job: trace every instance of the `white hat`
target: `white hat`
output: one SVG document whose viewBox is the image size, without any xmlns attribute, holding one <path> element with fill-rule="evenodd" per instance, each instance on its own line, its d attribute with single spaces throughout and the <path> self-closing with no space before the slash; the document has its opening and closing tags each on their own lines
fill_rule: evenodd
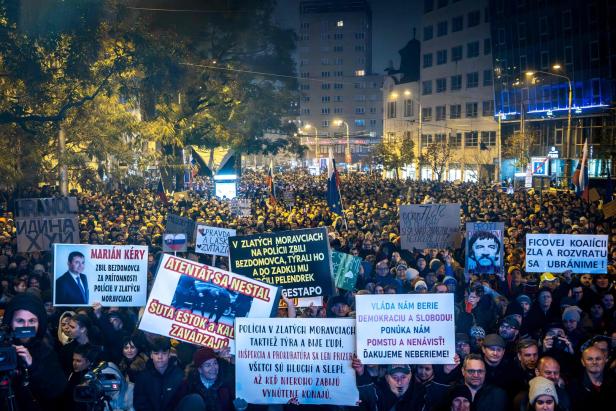
<svg viewBox="0 0 616 411">
<path fill-rule="evenodd" d="M 547 395 L 553 397 L 556 404 L 558 404 L 558 398 L 555 387 L 554 383 L 550 380 L 546 378 L 538 376 L 530 380 L 529 385 L 530 385 L 529 392 L 529 400 L 530 404 L 534 404 L 538 397 L 543 395 Z"/>
<path fill-rule="evenodd" d="M 419 275 L 419 271 L 413 268 L 407 268 L 406 272 L 406 276 L 407 280 L 411 281 L 418 277 Z"/>
</svg>

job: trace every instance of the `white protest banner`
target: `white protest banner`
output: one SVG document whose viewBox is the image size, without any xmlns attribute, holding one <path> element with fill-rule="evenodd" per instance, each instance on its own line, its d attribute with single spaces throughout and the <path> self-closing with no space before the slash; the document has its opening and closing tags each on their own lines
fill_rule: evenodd
<svg viewBox="0 0 616 411">
<path fill-rule="evenodd" d="M 19 252 L 46 251 L 51 250 L 54 243 L 79 243 L 78 207 L 76 197 L 59 197 L 57 198 L 36 198 L 15 200 L 15 206 L 16 212 L 15 223 L 17 238 L 17 248 Z"/>
<path fill-rule="evenodd" d="M 356 405 L 359 398 L 354 371 L 351 366 L 355 344 L 355 323 L 353 319 L 329 319 L 273 318 L 261 319 L 237 318 L 235 327 L 236 335 L 236 396 L 254 404 L 287 404 L 291 398 L 297 398 L 299 404 Z"/>
<path fill-rule="evenodd" d="M 400 205 L 400 226 L 401 248 L 410 251 L 414 251 L 414 249 L 437 248 L 445 248 L 454 246 L 456 233 L 460 231 L 460 204 L 412 204 L 412 205 Z"/>
<path fill-rule="evenodd" d="M 216 227 L 211 227 L 203 225 L 198 225 L 195 246 L 195 252 L 205 254 L 220 256 L 228 256 L 229 252 L 229 243 L 228 238 L 236 235 L 236 230 Z"/>
<path fill-rule="evenodd" d="M 54 244 L 54 306 L 90 306 L 95 302 L 99 302 L 104 306 L 130 306 L 140 307 L 145 305 L 147 293 L 147 274 L 148 252 L 147 246 L 125 246 L 65 244 Z"/>
<path fill-rule="evenodd" d="M 233 327 L 235 318 L 244 316 L 260 318 L 269 317 L 276 313 L 280 293 L 277 287 L 207 265 L 169 255 L 164 254 L 159 265 L 155 281 L 139 326 L 142 330 L 217 349 L 229 346 L 233 352 L 234 331 Z"/>
<path fill-rule="evenodd" d="M 526 272 L 542 272 L 561 273 L 569 270 L 575 273 L 587 273 L 594 274 L 607 273 L 607 257 L 608 235 L 580 235 L 558 234 L 526 234 Z"/>
<path fill-rule="evenodd" d="M 454 364 L 455 347 L 454 297 L 449 293 L 441 294 L 418 294 L 356 295 L 357 355 L 364 364 Z"/>
</svg>

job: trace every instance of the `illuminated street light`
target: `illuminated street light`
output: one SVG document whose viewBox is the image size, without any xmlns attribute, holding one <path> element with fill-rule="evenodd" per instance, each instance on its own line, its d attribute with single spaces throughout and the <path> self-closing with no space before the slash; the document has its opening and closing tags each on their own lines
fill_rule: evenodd
<svg viewBox="0 0 616 411">
<path fill-rule="evenodd" d="M 306 124 L 304 127 L 305 130 L 309 130 L 312 128 L 314 129 L 315 133 L 315 158 L 319 159 L 319 141 L 318 132 L 317 128 L 309 124 Z"/>
<path fill-rule="evenodd" d="M 337 126 L 341 126 L 339 125 L 344 124 L 346 128 L 346 143 L 345 162 L 347 163 L 347 167 L 351 164 L 352 160 L 351 152 L 350 147 L 350 142 L 349 127 L 348 123 L 340 119 L 336 119 L 333 123 Z"/>
</svg>

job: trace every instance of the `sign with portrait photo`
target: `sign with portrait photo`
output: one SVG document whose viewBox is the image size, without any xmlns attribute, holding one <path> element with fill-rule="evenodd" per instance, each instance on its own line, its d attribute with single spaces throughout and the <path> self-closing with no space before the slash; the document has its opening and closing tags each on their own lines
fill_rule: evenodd
<svg viewBox="0 0 616 411">
<path fill-rule="evenodd" d="M 147 292 L 147 282 L 148 250 L 147 246 L 128 246 L 64 244 L 54 244 L 54 306 L 90 306 L 95 302 L 99 302 L 104 306 L 117 306 L 140 307 L 145 305 Z"/>
<path fill-rule="evenodd" d="M 466 224 L 466 259 L 465 268 L 467 275 L 480 275 L 484 274 L 489 275 L 493 274 L 503 276 L 503 242 L 504 222 L 470 222 Z"/>
</svg>

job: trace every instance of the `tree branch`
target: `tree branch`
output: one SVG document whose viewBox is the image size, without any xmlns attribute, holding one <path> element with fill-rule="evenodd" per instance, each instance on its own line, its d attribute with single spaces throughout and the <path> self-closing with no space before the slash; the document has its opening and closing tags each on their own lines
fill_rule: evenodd
<svg viewBox="0 0 616 411">
<path fill-rule="evenodd" d="M 35 114 L 29 115 L 21 115 L 8 111 L 0 112 L 0 124 L 15 124 L 19 125 L 26 130 L 25 124 L 32 122 L 56 122 L 64 120 L 69 110 L 76 108 L 82 107 L 85 103 L 93 100 L 101 93 L 111 77 L 115 72 L 115 70 L 111 70 L 109 74 L 107 74 L 92 94 L 85 96 L 80 99 L 76 100 L 69 99 L 59 110 L 56 114 L 46 115 Z"/>
</svg>

